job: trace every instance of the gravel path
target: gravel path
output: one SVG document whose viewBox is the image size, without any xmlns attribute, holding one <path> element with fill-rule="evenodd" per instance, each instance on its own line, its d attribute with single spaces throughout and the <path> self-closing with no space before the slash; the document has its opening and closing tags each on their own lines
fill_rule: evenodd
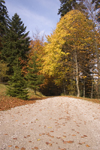
<svg viewBox="0 0 100 150">
<path fill-rule="evenodd" d="M 16 149 L 23 150 L 100 150 L 100 104 L 97 104 L 90 102 L 78 99 L 73 98 L 61 97 L 56 97 L 52 98 L 48 98 L 44 100 L 39 100 L 35 103 L 28 105 L 17 107 L 7 111 L 0 111 L 0 150 L 18 150 Z"/>
</svg>

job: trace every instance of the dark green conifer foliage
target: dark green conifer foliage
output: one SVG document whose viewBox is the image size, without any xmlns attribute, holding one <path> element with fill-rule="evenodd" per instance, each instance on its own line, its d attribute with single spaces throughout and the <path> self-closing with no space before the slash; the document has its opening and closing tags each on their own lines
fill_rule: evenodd
<svg viewBox="0 0 100 150">
<path fill-rule="evenodd" d="M 40 84 L 42 84 L 43 80 L 42 82 L 43 78 L 43 76 L 39 74 L 39 67 L 38 69 L 39 65 L 39 64 L 36 63 L 37 56 L 35 56 L 37 55 L 33 56 L 31 62 L 29 64 L 28 69 L 27 67 L 28 71 L 28 72 L 26 76 L 28 83 L 28 87 L 34 90 L 35 92 L 36 95 L 36 92 L 39 88 Z"/>
<path fill-rule="evenodd" d="M 94 4 L 94 10 L 92 11 L 98 11 L 97 14 L 97 21 L 100 22 L 100 0 L 86 0 L 88 1 L 82 0 L 59 0 L 61 4 L 59 9 L 58 10 L 58 14 L 60 14 L 61 18 L 63 16 L 68 12 L 74 9 L 77 9 L 81 11 L 85 14 L 87 15 L 87 12 L 84 10 L 88 10 L 87 5 L 88 5 L 87 2 L 91 4 Z M 90 9 L 89 11 L 91 11 Z"/>
<path fill-rule="evenodd" d="M 76 0 L 60 0 L 61 3 L 60 8 L 58 11 L 58 14 L 62 15 L 60 16 L 62 17 L 63 16 L 68 12 L 74 8 L 76 4 Z"/>
<path fill-rule="evenodd" d="M 9 74 L 11 75 L 13 72 L 13 66 L 14 66 L 18 65 L 16 63 L 19 58 L 22 60 L 27 60 L 27 56 L 26 54 L 28 53 L 29 49 L 29 45 L 30 41 L 28 40 L 30 40 L 28 36 L 28 31 L 26 34 L 25 32 L 26 28 L 21 20 L 21 19 L 16 13 L 12 18 L 12 19 L 10 23 L 10 27 L 8 29 L 6 34 L 3 38 L 3 48 L 1 52 L 1 56 L 4 61 L 8 63 L 9 69 Z"/>
<path fill-rule="evenodd" d="M 8 88 L 7 95 L 14 97 L 17 97 L 21 99 L 27 100 L 28 98 L 28 92 L 26 88 L 26 83 L 25 79 L 24 79 L 22 74 L 21 71 L 20 67 L 16 67 L 18 68 L 14 67 L 14 73 L 10 78 L 9 84 Z"/>
<path fill-rule="evenodd" d="M 6 30 L 8 26 L 9 16 L 8 18 L 8 13 L 7 9 L 5 5 L 5 1 L 4 0 L 0 0 L 0 52 L 2 48 L 2 44 L 1 43 L 3 35 L 4 35 L 6 34 Z"/>
<path fill-rule="evenodd" d="M 58 15 L 59 13 L 62 18 L 65 14 L 74 9 L 77 9 L 81 11 L 85 12 L 86 7 L 85 6 L 83 2 L 85 1 L 83 0 L 77 0 L 79 1 L 75 0 L 60 0 L 61 3 L 60 8 L 59 10 L 58 8 Z"/>
<path fill-rule="evenodd" d="M 16 97 L 23 99 L 28 99 L 27 92 L 26 88 L 27 88 L 26 82 L 24 78 L 24 77 L 21 72 L 23 65 L 22 61 L 27 61 L 27 53 L 28 53 L 30 49 L 29 50 L 30 38 L 28 37 L 28 33 L 29 32 L 25 33 L 26 28 L 21 20 L 17 14 L 15 14 L 12 18 L 11 22 L 9 22 L 10 25 L 5 36 L 3 38 L 3 48 L 1 52 L 1 56 L 4 61 L 8 64 L 9 68 L 9 80 L 10 78 L 7 94 L 11 96 Z"/>
</svg>

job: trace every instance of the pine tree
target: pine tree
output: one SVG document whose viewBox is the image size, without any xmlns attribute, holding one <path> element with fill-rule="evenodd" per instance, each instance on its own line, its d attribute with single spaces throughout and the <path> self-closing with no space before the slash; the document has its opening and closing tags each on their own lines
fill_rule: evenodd
<svg viewBox="0 0 100 150">
<path fill-rule="evenodd" d="M 26 76 L 28 83 L 28 87 L 34 90 L 35 92 L 36 95 L 36 92 L 39 88 L 40 84 L 42 84 L 43 80 L 42 82 L 43 78 L 42 75 L 39 74 L 39 63 L 38 65 L 36 61 L 37 57 L 35 53 L 34 57 L 33 55 L 30 62 L 29 60 L 28 66 L 27 70 L 28 68 L 28 72 Z"/>
<path fill-rule="evenodd" d="M 27 86 L 25 79 L 24 79 L 22 74 L 21 71 L 20 67 L 16 67 L 18 68 L 14 67 L 14 73 L 10 78 L 9 84 L 7 92 L 7 95 L 14 97 L 16 97 L 26 100 L 28 99 L 28 92 L 26 88 Z"/>
<path fill-rule="evenodd" d="M 9 69 L 9 79 L 10 77 L 8 92 L 7 90 L 7 94 L 14 97 L 18 97 L 23 99 L 27 99 L 28 98 L 27 93 L 26 87 L 27 88 L 26 82 L 23 75 L 22 76 L 22 71 L 23 63 L 20 62 L 23 61 L 27 61 L 27 53 L 28 53 L 30 49 L 29 48 L 30 41 L 29 40 L 28 33 L 29 32 L 25 33 L 26 28 L 21 20 L 17 14 L 15 14 L 12 18 L 11 22 L 9 22 L 10 25 L 5 36 L 3 38 L 3 48 L 1 52 L 1 56 L 3 60 L 7 63 L 8 63 Z"/>
<path fill-rule="evenodd" d="M 8 18 L 8 13 L 7 9 L 5 5 L 5 1 L 4 0 L 0 0 L 0 53 L 2 48 L 1 40 L 2 42 L 2 37 L 6 34 L 6 30 L 8 26 L 9 16 Z"/>
<path fill-rule="evenodd" d="M 61 16 L 61 17 L 65 15 L 65 14 L 71 10 L 72 10 L 73 6 L 74 8 L 76 4 L 76 0 L 60 0 L 61 3 L 60 8 L 58 11 L 58 14 L 62 15 Z"/>
<path fill-rule="evenodd" d="M 74 9 L 76 9 L 80 10 L 84 12 L 84 11 L 86 8 L 83 2 L 83 0 L 78 0 L 78 3 L 77 0 L 60 0 L 61 3 L 60 8 L 59 10 L 58 8 L 58 15 L 59 13 L 62 18 L 65 14 Z"/>
<path fill-rule="evenodd" d="M 21 20 L 21 18 L 19 18 L 19 17 L 15 12 L 15 14 L 12 18 L 11 22 L 9 22 L 10 25 L 5 36 L 3 38 L 3 49 L 1 51 L 1 56 L 4 61 L 8 63 L 9 69 L 9 75 L 13 74 L 13 66 L 17 66 L 17 61 L 19 61 L 19 57 L 21 60 L 27 60 L 27 56 L 26 54 L 28 53 L 29 49 L 30 38 L 28 37 L 28 33 L 30 32 L 25 33 L 26 28 Z"/>
</svg>

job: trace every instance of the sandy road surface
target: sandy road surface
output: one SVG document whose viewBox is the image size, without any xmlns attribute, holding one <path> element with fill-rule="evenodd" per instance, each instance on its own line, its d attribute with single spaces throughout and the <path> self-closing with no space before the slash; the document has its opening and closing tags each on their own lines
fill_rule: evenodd
<svg viewBox="0 0 100 150">
<path fill-rule="evenodd" d="M 17 107 L 7 111 L 0 111 L 0 150 L 18 150 L 16 149 L 23 150 L 77 150 L 100 150 L 100 104 L 96 104 L 91 102 L 86 101 L 72 98 L 62 97 L 53 97 L 55 98 L 50 98 L 43 100 L 37 101 L 36 103 L 28 105 Z"/>
</svg>

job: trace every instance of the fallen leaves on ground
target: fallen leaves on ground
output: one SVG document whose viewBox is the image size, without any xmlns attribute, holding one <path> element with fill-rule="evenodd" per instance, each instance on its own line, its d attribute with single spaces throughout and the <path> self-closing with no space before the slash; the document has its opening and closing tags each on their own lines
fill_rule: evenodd
<svg viewBox="0 0 100 150">
<path fill-rule="evenodd" d="M 38 147 L 34 147 L 34 149 L 38 150 L 39 148 Z"/>
<path fill-rule="evenodd" d="M 46 142 L 47 145 L 52 146 L 52 143 Z"/>
<path fill-rule="evenodd" d="M 65 144 L 70 143 L 71 144 L 75 142 L 73 141 L 65 141 L 63 140 L 64 145 Z"/>
<path fill-rule="evenodd" d="M 84 144 L 85 144 L 85 142 L 79 143 L 81 142 L 77 143 L 81 145 Z"/>
<path fill-rule="evenodd" d="M 86 147 L 91 147 L 88 145 L 86 145 Z"/>
<path fill-rule="evenodd" d="M 51 128 L 53 127 L 49 127 L 47 128 Z"/>
<path fill-rule="evenodd" d="M 36 103 L 36 99 L 37 100 L 47 99 L 45 97 L 41 98 L 36 98 L 38 97 L 34 98 L 36 97 L 32 98 L 28 99 L 30 100 L 24 100 L 13 97 L 5 96 L 0 94 L 0 111 L 2 111 L 10 109 L 16 107 L 16 106 L 20 106 L 30 104 Z"/>
<path fill-rule="evenodd" d="M 83 135 L 83 136 L 80 137 L 83 138 L 87 137 L 87 135 Z"/>
<path fill-rule="evenodd" d="M 17 140 L 17 138 L 13 138 L 13 140 Z"/>
<path fill-rule="evenodd" d="M 8 145 L 9 148 L 13 146 L 12 145 Z"/>
<path fill-rule="evenodd" d="M 0 111 L 2 111 L 10 109 L 15 107 L 18 106 L 29 104 L 35 103 L 37 101 L 35 100 L 22 100 L 17 98 L 6 96 L 1 96 L 0 94 Z"/>
<path fill-rule="evenodd" d="M 74 133 L 72 136 L 76 136 Z"/>
<path fill-rule="evenodd" d="M 67 141 L 67 143 L 74 143 L 74 141 Z"/>
<path fill-rule="evenodd" d="M 13 97 L 5 96 L 0 93 L 0 111 L 1 111 L 7 110 L 13 108 L 17 106 L 27 105 L 28 104 L 32 104 L 36 102 L 36 100 L 40 100 L 48 98 L 48 97 L 37 98 L 37 97 L 30 98 L 29 100 L 23 100 Z M 83 98 L 86 100 L 91 101 L 96 103 L 100 103 L 100 100 L 96 99 L 91 99 Z M 62 96 L 65 97 L 74 97 L 72 96 Z M 84 99 L 81 97 L 79 97 L 79 99 Z M 65 118 L 68 120 L 70 120 L 70 118 Z M 75 96 L 74 98 L 76 98 Z M 78 97 L 77 98 L 78 100 Z"/>
<path fill-rule="evenodd" d="M 17 149 L 19 149 L 19 147 L 17 146 L 14 147 Z"/>
<path fill-rule="evenodd" d="M 26 150 L 23 146 L 21 149 L 22 150 Z"/>
</svg>

